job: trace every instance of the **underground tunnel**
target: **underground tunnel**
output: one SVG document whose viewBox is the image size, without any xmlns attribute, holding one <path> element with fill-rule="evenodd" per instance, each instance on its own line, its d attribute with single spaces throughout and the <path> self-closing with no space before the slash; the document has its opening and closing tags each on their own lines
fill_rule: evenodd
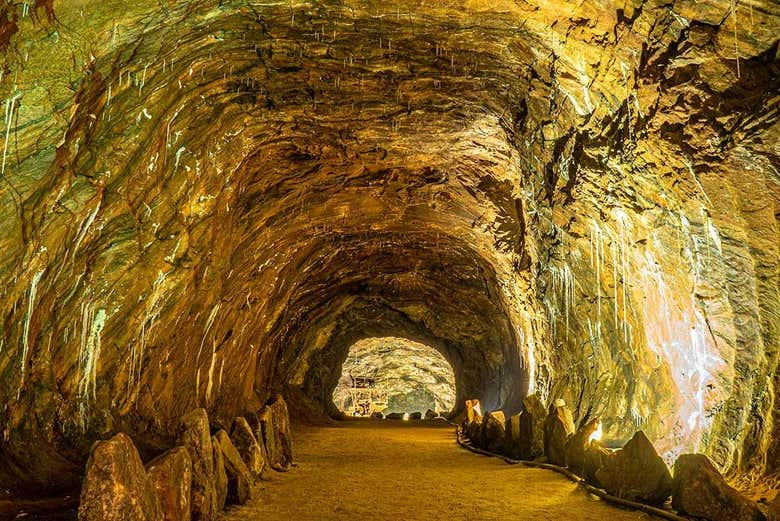
<svg viewBox="0 0 780 521">
<path fill-rule="evenodd" d="M 778 405 L 780 334 L 780 6 L 771 0 L 602 0 L 290 1 L 219 0 L 3 0 L 0 4 L 0 84 L 4 113 L 0 146 L 0 517 L 33 519 L 132 520 L 300 519 L 705 519 L 716 521 L 771 519 L 780 509 L 780 409 Z M 376 501 L 366 501 L 366 488 L 384 491 Z"/>
</svg>

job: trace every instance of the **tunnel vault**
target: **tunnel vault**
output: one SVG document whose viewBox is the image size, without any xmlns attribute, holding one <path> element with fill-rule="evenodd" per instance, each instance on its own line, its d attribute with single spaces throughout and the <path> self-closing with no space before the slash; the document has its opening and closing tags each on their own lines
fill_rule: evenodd
<svg viewBox="0 0 780 521">
<path fill-rule="evenodd" d="M 30 491 L 64 489 L 77 483 L 91 442 L 123 430 L 147 453 L 169 446 L 181 414 L 202 405 L 217 424 L 260 405 L 273 390 L 295 385 L 324 411 L 350 343 L 368 336 L 402 335 L 437 348 L 454 367 L 460 399 L 477 396 L 489 407 L 513 409 L 528 392 L 568 401 L 578 419 L 599 414 L 608 439 L 623 441 L 641 427 L 667 457 L 690 450 L 706 451 L 723 470 L 755 480 L 778 469 L 776 388 L 779 320 L 778 43 L 780 12 L 769 2 L 751 2 L 751 24 L 739 25 L 730 1 L 653 3 L 481 2 L 291 2 L 259 4 L 237 0 L 93 1 L 76 6 L 66 2 L 5 3 L 0 14 L 5 126 L 0 197 L 0 397 L 3 403 L 0 448 L 0 486 Z"/>
</svg>

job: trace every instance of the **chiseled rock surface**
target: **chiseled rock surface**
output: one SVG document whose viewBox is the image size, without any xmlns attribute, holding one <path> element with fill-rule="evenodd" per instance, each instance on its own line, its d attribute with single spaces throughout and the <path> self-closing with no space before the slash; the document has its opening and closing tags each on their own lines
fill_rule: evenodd
<svg viewBox="0 0 780 521">
<path fill-rule="evenodd" d="M 544 452 L 548 462 L 555 465 L 566 466 L 566 444 L 569 437 L 573 435 L 575 430 L 571 411 L 564 405 L 552 404 L 544 421 Z"/>
<path fill-rule="evenodd" d="M 146 466 L 146 471 L 152 483 L 162 511 L 164 521 L 191 521 L 191 506 L 192 462 L 188 450 L 183 447 L 175 447 L 149 462 Z"/>
<path fill-rule="evenodd" d="M 120 433 L 108 440 L 96 442 L 93 447 L 87 464 L 85 477 L 81 492 L 78 514 L 79 521 L 163 521 L 163 515 L 153 482 L 147 475 L 137 450 L 131 439 L 125 433 Z"/>
<path fill-rule="evenodd" d="M 758 479 L 779 469 L 780 411 L 768 397 L 779 395 L 780 285 L 778 54 L 780 7 L 772 0 L 565 2 L 561 0 L 489 0 L 294 2 L 102 0 L 4 2 L 0 19 L 0 97 L 4 105 L 0 195 L 0 396 L 2 415 L 0 487 L 37 492 L 76 486 L 93 442 L 120 425 L 142 446 L 176 440 L 180 415 L 203 405 L 220 426 L 258 409 L 276 389 L 295 384 L 320 409 L 328 409 L 349 347 L 362 338 L 388 334 L 417 339 L 439 350 L 457 374 L 459 399 L 480 395 L 491 409 L 518 410 L 528 386 L 576 405 L 578 419 L 590 411 L 604 420 L 605 440 L 625 440 L 641 428 L 666 457 L 700 447 L 724 473 Z"/>
<path fill-rule="evenodd" d="M 204 409 L 196 409 L 182 417 L 179 438 L 179 443 L 188 451 L 192 464 L 191 508 L 193 521 L 213 521 L 218 513 L 215 483 L 213 452 L 208 416 Z"/>
<path fill-rule="evenodd" d="M 672 493 L 672 478 L 668 468 L 651 443 L 642 431 L 638 431 L 623 448 L 609 455 L 596 472 L 597 479 L 606 491 L 620 498 L 654 505 L 664 503 Z"/>
<path fill-rule="evenodd" d="M 234 419 L 230 435 L 230 439 L 249 470 L 254 479 L 259 479 L 266 467 L 266 463 L 265 452 L 262 443 L 262 438 L 259 442 L 245 417 L 238 417 Z"/>
<path fill-rule="evenodd" d="M 743 496 L 736 490 L 727 484 L 723 477 L 704 454 L 684 454 L 677 459 L 674 465 L 674 472 L 672 498 L 672 505 L 675 510 L 693 517 L 705 519 L 712 521 L 763 521 L 767 518 L 754 502 Z"/>
<path fill-rule="evenodd" d="M 224 430 L 219 430 L 215 436 L 223 456 L 224 466 L 227 477 L 227 504 L 245 504 L 252 496 L 252 492 L 251 487 L 253 482 L 252 473 L 246 465 L 238 451 L 227 434 Z"/>
</svg>

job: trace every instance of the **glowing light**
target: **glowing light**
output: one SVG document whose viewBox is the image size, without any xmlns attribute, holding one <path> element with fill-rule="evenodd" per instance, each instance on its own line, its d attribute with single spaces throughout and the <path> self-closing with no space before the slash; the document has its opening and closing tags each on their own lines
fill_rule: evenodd
<svg viewBox="0 0 780 521">
<path fill-rule="evenodd" d="M 477 402 L 473 407 L 474 412 L 479 416 L 482 416 L 481 405 L 478 401 Z"/>
<path fill-rule="evenodd" d="M 603 435 L 603 427 L 601 422 L 599 420 L 596 430 L 590 435 L 588 439 L 588 443 L 592 443 L 594 441 L 598 441 L 602 439 Z"/>
<path fill-rule="evenodd" d="M 407 412 L 403 414 L 403 421 L 408 421 L 409 419 L 409 413 Z"/>
</svg>

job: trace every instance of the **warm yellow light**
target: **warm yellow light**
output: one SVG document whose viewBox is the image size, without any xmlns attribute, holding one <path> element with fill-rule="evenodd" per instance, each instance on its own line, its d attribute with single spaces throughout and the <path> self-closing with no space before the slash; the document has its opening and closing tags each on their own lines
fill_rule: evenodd
<svg viewBox="0 0 780 521">
<path fill-rule="evenodd" d="M 477 402 L 473 407 L 473 409 L 476 413 L 478 416 L 482 416 L 481 406 L 479 402 Z"/>
<path fill-rule="evenodd" d="M 408 412 L 403 414 L 403 419 L 404 421 L 408 421 L 409 419 L 409 414 Z"/>
<path fill-rule="evenodd" d="M 599 420 L 596 430 L 589 436 L 588 442 L 590 443 L 594 441 L 598 441 L 602 439 L 603 435 L 603 431 L 602 424 Z"/>
</svg>

